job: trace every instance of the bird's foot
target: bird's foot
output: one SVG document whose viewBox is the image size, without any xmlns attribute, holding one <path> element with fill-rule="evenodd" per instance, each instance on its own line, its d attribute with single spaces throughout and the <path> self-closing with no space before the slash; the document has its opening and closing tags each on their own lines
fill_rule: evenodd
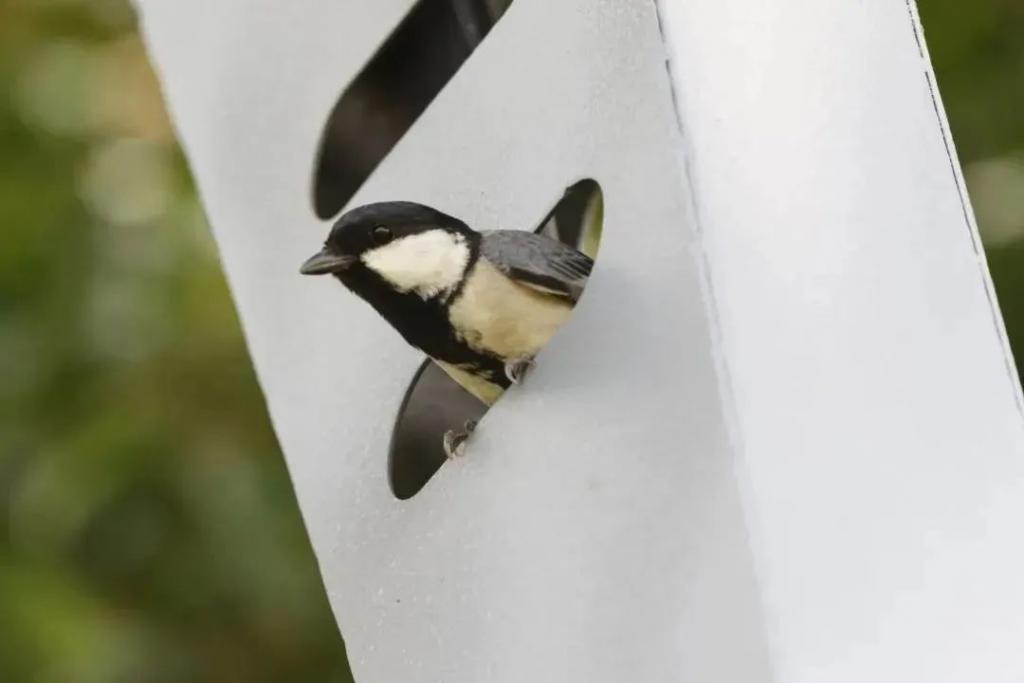
<svg viewBox="0 0 1024 683">
<path fill-rule="evenodd" d="M 514 359 L 506 361 L 504 368 L 506 376 L 512 384 L 521 384 L 525 378 L 526 374 L 535 364 L 534 358 L 522 358 L 520 359 Z"/>
<path fill-rule="evenodd" d="M 443 438 L 443 446 L 445 453 L 449 460 L 453 460 L 464 455 L 466 443 L 477 426 L 477 421 L 473 420 L 467 420 L 464 425 L 462 430 L 449 430 L 444 433 Z"/>
</svg>

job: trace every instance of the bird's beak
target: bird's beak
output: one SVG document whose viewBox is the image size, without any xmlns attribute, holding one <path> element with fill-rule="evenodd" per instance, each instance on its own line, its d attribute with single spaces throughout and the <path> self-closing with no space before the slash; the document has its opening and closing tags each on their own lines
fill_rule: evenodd
<svg viewBox="0 0 1024 683">
<path fill-rule="evenodd" d="M 357 259 L 353 256 L 332 254 L 325 250 L 321 250 L 303 263 L 300 269 L 300 273 L 306 275 L 316 275 L 340 272 L 349 268 Z"/>
</svg>

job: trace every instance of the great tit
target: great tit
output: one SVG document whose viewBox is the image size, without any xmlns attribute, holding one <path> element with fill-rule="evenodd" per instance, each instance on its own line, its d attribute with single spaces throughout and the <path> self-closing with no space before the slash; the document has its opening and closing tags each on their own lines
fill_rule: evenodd
<svg viewBox="0 0 1024 683">
<path fill-rule="evenodd" d="M 511 384 L 519 384 L 535 356 L 569 315 L 588 279 L 594 262 L 590 257 L 550 237 L 523 231 L 505 230 L 477 232 L 458 219 L 424 205 L 408 202 L 385 202 L 366 205 L 344 213 L 333 226 L 322 249 L 301 265 L 300 273 L 310 275 L 330 274 L 368 303 L 413 346 L 423 351 L 460 385 L 490 407 Z M 459 451 L 475 425 L 468 423 L 462 432 L 451 430 L 444 436 L 444 447 L 450 457 Z"/>
</svg>

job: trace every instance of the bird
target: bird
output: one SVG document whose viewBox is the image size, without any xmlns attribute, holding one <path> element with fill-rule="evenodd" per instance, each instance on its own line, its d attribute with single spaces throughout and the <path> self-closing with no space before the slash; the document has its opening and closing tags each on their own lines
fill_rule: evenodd
<svg viewBox="0 0 1024 683">
<path fill-rule="evenodd" d="M 457 383 L 489 407 L 513 384 L 521 384 L 537 353 L 565 321 L 579 299 L 591 273 L 594 261 L 583 253 L 551 237 L 520 230 L 476 231 L 461 220 L 426 205 L 406 201 L 370 203 L 347 211 L 335 221 L 322 248 L 300 266 L 303 275 L 331 275 L 377 311 L 409 344 L 426 354 Z M 461 453 L 476 424 L 470 420 L 461 430 L 449 429 L 443 436 L 443 448 L 450 459 Z"/>
</svg>

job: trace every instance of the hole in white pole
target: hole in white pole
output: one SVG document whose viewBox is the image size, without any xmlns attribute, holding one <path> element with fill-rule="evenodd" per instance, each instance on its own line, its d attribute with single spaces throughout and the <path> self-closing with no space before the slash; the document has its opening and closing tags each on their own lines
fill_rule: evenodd
<svg viewBox="0 0 1024 683">
<path fill-rule="evenodd" d="M 403 500 L 415 496 L 448 459 L 442 445 L 444 432 L 460 428 L 469 420 L 479 421 L 488 410 L 487 406 L 470 394 L 431 361 L 427 359 L 414 374 L 398 413 L 390 445 L 388 462 L 390 486 L 394 495 Z M 562 198 L 540 224 L 536 231 L 562 241 L 593 258 L 597 256 L 603 223 L 603 195 L 598 182 L 586 178 L 568 188 Z"/>
<path fill-rule="evenodd" d="M 505 12 L 513 0 L 419 0 L 343 93 L 330 114 L 322 134 L 313 180 L 313 205 L 317 216 L 325 220 L 338 213 L 459 69 Z"/>
</svg>

